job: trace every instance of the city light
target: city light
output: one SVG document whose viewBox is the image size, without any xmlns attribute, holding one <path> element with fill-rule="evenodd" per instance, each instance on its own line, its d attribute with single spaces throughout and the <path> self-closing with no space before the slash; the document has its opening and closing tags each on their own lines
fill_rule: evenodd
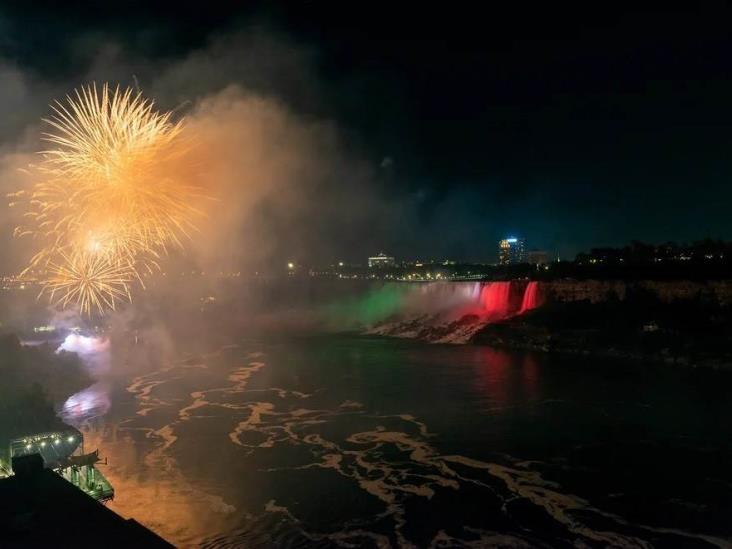
<svg viewBox="0 0 732 549">
<path fill-rule="evenodd" d="M 498 254 L 499 264 L 504 265 L 523 263 L 526 259 L 524 254 L 525 242 L 524 240 L 516 237 L 509 237 L 499 241 L 498 244 L 499 249 Z"/>
</svg>

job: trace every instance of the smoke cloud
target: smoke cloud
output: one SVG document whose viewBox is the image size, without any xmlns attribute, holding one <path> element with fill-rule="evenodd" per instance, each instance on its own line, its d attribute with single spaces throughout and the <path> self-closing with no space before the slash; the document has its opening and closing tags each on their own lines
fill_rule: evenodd
<svg viewBox="0 0 732 549">
<path fill-rule="evenodd" d="M 79 85 L 104 81 L 139 87 L 162 108 L 171 108 L 186 119 L 187 131 L 197 142 L 197 176 L 213 200 L 200 205 L 207 214 L 183 259 L 201 270 L 273 268 L 289 259 L 318 262 L 336 259 L 334 250 L 352 249 L 358 243 L 359 249 L 377 251 L 387 234 L 405 214 L 403 204 L 394 204 L 378 191 L 384 187 L 379 162 L 371 162 L 341 132 L 333 120 L 317 115 L 319 80 L 313 65 L 313 53 L 259 27 L 249 32 L 214 38 L 205 48 L 191 52 L 183 59 L 153 62 L 127 54 L 118 44 L 100 43 L 93 48 L 98 52 L 85 73 L 65 82 L 46 82 L 0 62 L 0 75 L 7 75 L 0 106 L 19 120 L 7 132 L 0 154 L 0 185 L 5 193 L 30 186 L 23 171 L 43 146 L 41 116 L 50 112 L 47 106 L 53 97 L 62 98 Z M 10 253 L 4 264 L 20 268 L 26 247 L 8 238 L 20 214 L 10 209 L 2 216 L 3 250 Z"/>
<path fill-rule="evenodd" d="M 262 27 L 253 27 L 247 31 L 214 37 L 203 47 L 178 58 L 148 59 L 127 51 L 122 45 L 89 36 L 76 39 L 84 70 L 62 79 L 45 79 L 37 73 L 22 70 L 0 60 L 0 75 L 8 82 L 0 94 L 0 113 L 12 121 L 0 135 L 0 189 L 13 204 L 15 191 L 31 188 L 28 166 L 39 160 L 37 153 L 44 148 L 42 118 L 50 113 L 49 104 L 84 84 L 103 82 L 138 87 L 162 109 L 173 109 L 176 117 L 184 117 L 187 133 L 194 145 L 185 176 L 199 184 L 209 198 L 202 198 L 197 206 L 203 213 L 189 242 L 160 261 L 168 279 L 134 295 L 134 306 L 116 317 L 115 324 L 157 337 L 167 356 L 170 336 L 152 320 L 159 316 L 159 300 L 189 300 L 214 293 L 222 283 L 216 276 L 180 278 L 181 271 L 210 274 L 240 272 L 243 278 L 258 273 L 283 273 L 288 260 L 304 265 L 318 265 L 343 259 L 353 260 L 374 252 L 415 218 L 414 206 L 408 199 L 395 201 L 381 157 L 372 160 L 328 114 L 327 101 L 316 67 L 316 53 Z M 34 252 L 31 238 L 13 238 L 13 228 L 21 223 L 23 210 L 17 205 L 5 208 L 0 220 L 0 260 L 8 272 L 20 272 Z M 17 305 L 12 314 L 24 314 Z M 338 255 L 349 249 L 349 258 Z"/>
</svg>

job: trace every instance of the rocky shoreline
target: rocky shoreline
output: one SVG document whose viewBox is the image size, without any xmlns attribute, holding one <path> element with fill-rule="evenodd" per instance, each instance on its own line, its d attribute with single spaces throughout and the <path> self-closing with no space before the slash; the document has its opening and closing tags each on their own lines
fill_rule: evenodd
<svg viewBox="0 0 732 549">
<path fill-rule="evenodd" d="M 720 369 L 732 371 L 732 356 L 709 356 L 701 357 L 690 354 L 682 354 L 674 353 L 668 348 L 650 351 L 628 348 L 617 345 L 600 346 L 593 341 L 596 331 L 578 331 L 558 334 L 528 326 L 521 326 L 516 323 L 490 325 L 479 332 L 470 340 L 469 344 L 484 345 L 493 347 L 547 353 L 615 359 L 639 362 Z"/>
<path fill-rule="evenodd" d="M 588 281 L 559 287 L 541 284 L 541 303 L 529 310 L 514 308 L 504 315 L 468 314 L 451 315 L 439 314 L 395 315 L 374 324 L 365 330 L 367 334 L 420 340 L 432 343 L 475 344 L 562 354 L 599 357 L 641 362 L 720 369 L 732 369 L 732 304 L 724 292 L 730 284 L 716 284 L 713 292 L 703 284 L 625 284 Z"/>
<path fill-rule="evenodd" d="M 543 352 L 609 358 L 650 363 L 732 370 L 732 324 L 728 307 L 721 308 L 707 303 L 686 301 L 682 302 L 645 304 L 631 301 L 594 303 L 586 302 L 555 303 L 528 313 L 484 326 L 471 337 L 469 343 Z"/>
</svg>

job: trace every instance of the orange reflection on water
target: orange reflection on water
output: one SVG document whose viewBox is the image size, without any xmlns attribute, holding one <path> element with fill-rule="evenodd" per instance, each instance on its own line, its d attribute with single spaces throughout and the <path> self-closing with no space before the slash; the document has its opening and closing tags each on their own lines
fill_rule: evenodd
<svg viewBox="0 0 732 549">
<path fill-rule="evenodd" d="M 154 445 L 144 450 L 131 432 L 117 427 L 102 424 L 89 426 L 84 430 L 85 444 L 89 450 L 99 448 L 101 457 L 108 457 L 109 465 L 100 465 L 101 470 L 115 488 L 115 499 L 108 504 L 111 509 L 126 518 L 132 518 L 154 531 L 173 544 L 179 547 L 198 547 L 202 539 L 213 532 L 222 531 L 235 509 L 216 496 L 205 493 L 184 477 L 173 459 L 165 455 Z"/>
</svg>

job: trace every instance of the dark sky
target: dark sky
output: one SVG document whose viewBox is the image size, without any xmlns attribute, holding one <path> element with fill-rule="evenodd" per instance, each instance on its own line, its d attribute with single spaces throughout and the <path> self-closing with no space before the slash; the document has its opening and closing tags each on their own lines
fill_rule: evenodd
<svg viewBox="0 0 732 549">
<path fill-rule="evenodd" d="M 219 35 L 263 29 L 291 47 L 303 50 L 313 65 L 318 84 L 279 86 L 273 91 L 301 114 L 335 120 L 350 146 L 382 169 L 377 184 L 396 201 L 409 196 L 417 202 L 414 226 L 392 238 L 381 236 L 378 245 L 400 256 L 430 255 L 492 259 L 495 239 L 510 233 L 526 236 L 530 248 L 545 248 L 569 256 L 590 246 L 622 244 L 632 239 L 654 241 L 732 238 L 732 219 L 729 215 L 732 137 L 732 8 L 724 2 L 692 3 L 685 9 L 641 9 L 619 3 L 506 2 L 479 8 L 475 2 L 313 2 L 257 3 L 234 9 L 216 2 L 176 3 L 64 3 L 63 9 L 51 2 L 0 9 L 0 56 L 26 72 L 64 82 L 84 73 L 96 57 L 97 44 L 114 42 L 134 56 L 161 62 L 182 58 Z"/>
</svg>

